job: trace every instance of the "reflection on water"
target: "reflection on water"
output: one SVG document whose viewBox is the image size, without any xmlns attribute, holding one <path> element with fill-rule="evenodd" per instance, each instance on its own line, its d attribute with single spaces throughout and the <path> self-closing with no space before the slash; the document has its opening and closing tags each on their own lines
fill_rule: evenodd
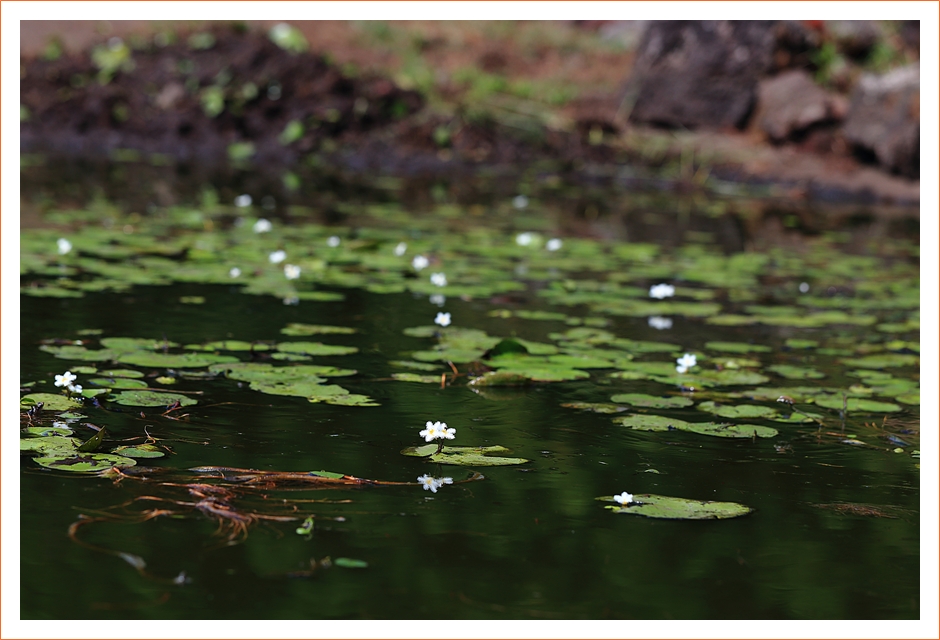
<svg viewBox="0 0 940 640">
<path fill-rule="evenodd" d="M 346 407 L 260 393 L 230 379 L 181 380 L 175 388 L 205 393 L 182 421 L 159 416 L 160 410 L 86 411 L 87 421 L 106 426 L 114 440 L 150 433 L 174 452 L 152 465 L 177 470 L 209 465 L 284 471 L 324 470 L 411 485 L 317 489 L 242 496 L 241 508 L 297 508 L 298 521 L 259 523 L 240 544 L 226 545 L 212 521 L 190 510 L 186 517 L 99 523 L 81 528 L 81 541 L 145 559 L 148 578 L 120 557 L 76 545 L 65 533 L 80 514 L 136 514 L 152 506 L 143 496 L 188 502 L 196 499 L 139 481 L 67 476 L 42 469 L 25 456 L 22 463 L 22 618 L 498 618 L 571 619 L 917 618 L 919 614 L 919 471 L 908 447 L 896 454 L 884 434 L 919 430 L 919 407 L 910 404 L 891 414 L 848 414 L 843 432 L 837 410 L 826 410 L 826 426 L 764 422 L 781 432 L 775 439 L 724 439 L 679 431 L 651 432 L 626 429 L 604 414 L 560 408 L 566 402 L 608 402 L 615 393 L 667 394 L 674 389 L 650 379 L 616 379 L 596 369 L 587 380 L 486 390 L 390 381 L 395 362 L 433 345 L 433 339 L 405 336 L 404 328 L 429 325 L 440 307 L 423 295 L 342 288 L 346 300 L 285 305 L 274 296 L 245 296 L 229 285 L 177 283 L 59 299 L 22 297 L 21 381 L 44 380 L 71 364 L 37 349 L 39 341 L 95 327 L 104 336 L 164 338 L 184 344 L 223 339 L 282 340 L 281 328 L 294 323 L 353 326 L 355 335 L 315 336 L 309 340 L 358 347 L 354 355 L 315 357 L 314 363 L 358 369 L 359 375 L 329 381 L 379 401 L 381 407 Z M 512 232 L 534 229 L 566 238 L 581 236 L 660 244 L 668 252 L 706 244 L 726 254 L 759 250 L 770 243 L 806 253 L 805 238 L 847 221 L 841 212 L 811 216 L 792 207 L 758 207 L 754 202 L 628 193 L 609 187 L 549 188 L 532 178 L 528 211 L 511 207 L 519 185 L 493 182 L 470 191 L 443 181 L 426 189 L 351 189 L 338 183 L 295 195 L 247 183 L 163 197 L 229 201 L 248 190 L 257 204 L 270 194 L 277 203 L 267 216 L 282 221 L 357 224 L 367 206 L 392 202 L 400 192 L 419 214 L 454 230 L 511 219 Z M 885 340 L 869 326 L 798 328 L 771 325 L 723 326 L 674 315 L 669 329 L 658 329 L 645 318 L 611 314 L 605 331 L 629 340 L 670 342 L 702 354 L 708 341 L 752 342 L 772 347 L 773 353 L 746 356 L 773 363 L 789 338 L 844 338 L 842 347 Z M 447 300 L 446 308 L 461 326 L 543 343 L 571 328 L 563 321 L 493 316 L 494 309 L 559 311 L 589 317 L 587 308 L 551 306 L 535 292 L 551 285 L 544 282 L 504 296 Z M 427 420 L 448 422 L 462 445 L 502 445 L 529 463 L 478 469 L 486 479 L 424 491 L 415 481 L 422 474 L 464 480 L 472 471 L 399 455 L 402 448 L 424 444 L 417 434 Z M 669 521 L 613 514 L 594 498 L 624 491 L 737 502 L 756 509 L 750 516 L 725 521 Z M 902 264 L 916 239 L 903 221 L 874 216 L 841 226 L 845 248 L 862 255 L 873 251 L 872 237 Z M 23 173 L 28 227 L 43 222 L 51 187 Z M 857 384 L 835 352 L 806 358 L 836 388 Z M 158 180 L 148 180 L 119 205 L 145 214 L 160 209 Z M 309 577 L 289 578 L 327 557 L 364 560 L 368 568 L 318 567 Z M 54 199 L 84 198 L 82 188 L 63 180 Z M 714 418 L 691 408 L 663 412 L 693 422 Z M 316 515 L 313 536 L 297 535 L 296 529 L 307 515 Z M 810 386 L 818 382 L 774 379 L 779 386 Z M 896 377 L 916 378 L 916 368 L 891 369 Z M 634 359 L 670 361 L 675 356 L 652 353 Z M 184 296 L 202 296 L 205 305 L 182 304 Z M 723 304 L 776 304 L 768 298 Z M 775 282 L 761 282 L 762 291 L 774 293 Z M 186 585 L 170 583 L 183 572 Z"/>
</svg>

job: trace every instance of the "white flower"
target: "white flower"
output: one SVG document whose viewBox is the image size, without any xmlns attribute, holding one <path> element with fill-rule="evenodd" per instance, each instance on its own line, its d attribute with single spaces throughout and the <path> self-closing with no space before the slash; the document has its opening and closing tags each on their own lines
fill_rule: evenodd
<svg viewBox="0 0 940 640">
<path fill-rule="evenodd" d="M 433 423 L 429 421 L 426 424 L 426 429 L 420 431 L 419 435 L 425 438 L 426 442 L 430 442 L 440 436 L 438 431 L 440 423 L 439 422 Z"/>
<path fill-rule="evenodd" d="M 668 284 L 659 284 L 651 287 L 649 291 L 649 296 L 653 298 L 661 299 L 674 296 L 675 292 L 675 287 Z"/>
<path fill-rule="evenodd" d="M 256 233 L 261 233 L 270 232 L 272 228 L 272 223 L 264 218 L 262 218 L 257 220 L 253 226 L 253 231 Z"/>
<path fill-rule="evenodd" d="M 301 267 L 297 265 L 287 264 L 284 267 L 284 271 L 285 277 L 289 280 L 298 279 L 301 273 Z"/>
<path fill-rule="evenodd" d="M 439 486 L 446 484 L 453 484 L 453 478 L 449 477 L 443 477 L 438 479 L 439 483 L 440 483 Z"/>
<path fill-rule="evenodd" d="M 273 264 L 278 264 L 286 259 L 286 252 L 282 250 L 277 251 L 273 252 L 269 255 L 269 261 Z"/>
<path fill-rule="evenodd" d="M 445 273 L 433 273 L 430 277 L 431 283 L 437 286 L 442 287 L 447 286 L 447 281 Z"/>
<path fill-rule="evenodd" d="M 625 506 L 633 501 L 633 495 L 627 492 L 623 492 L 619 495 L 612 496 L 615 501 Z"/>
<path fill-rule="evenodd" d="M 691 354 L 687 353 L 682 357 L 677 360 L 677 365 L 676 370 L 680 373 L 684 373 L 690 368 L 697 365 L 696 355 Z"/>
<path fill-rule="evenodd" d="M 802 282 L 799 286 L 799 291 L 802 293 L 806 293 L 809 291 L 810 287 L 808 283 L 804 282 Z"/>
<path fill-rule="evenodd" d="M 405 254 L 407 247 L 407 243 L 403 242 L 399 242 L 394 249 L 394 254 L 399 257 Z"/>
<path fill-rule="evenodd" d="M 555 251 L 559 250 L 562 246 L 562 240 L 555 238 L 551 238 L 546 244 L 546 249 L 549 251 Z"/>
<path fill-rule="evenodd" d="M 284 305 L 289 306 L 295 306 L 299 305 L 299 298 L 295 296 L 291 297 L 285 297 L 282 301 Z"/>
<path fill-rule="evenodd" d="M 431 489 L 432 493 L 436 493 L 438 486 L 437 480 L 431 477 L 426 474 L 418 477 L 417 479 L 422 485 L 425 490 Z"/>
<path fill-rule="evenodd" d="M 236 197 L 234 201 L 235 206 L 242 208 L 247 207 L 251 205 L 253 200 L 251 196 L 247 194 L 243 194 Z"/>
<path fill-rule="evenodd" d="M 68 388 L 69 391 L 76 394 L 81 394 L 83 389 L 84 388 L 80 385 L 69 385 Z"/>
<path fill-rule="evenodd" d="M 434 320 L 435 324 L 445 327 L 451 324 L 451 313 L 438 312 Z"/>
<path fill-rule="evenodd" d="M 517 209 L 523 209 L 527 207 L 529 201 L 527 197 L 520 194 L 513 198 L 512 202 L 513 206 Z"/>
<path fill-rule="evenodd" d="M 69 371 L 67 371 L 61 375 L 55 375 L 55 386 L 60 387 L 66 387 L 72 384 L 77 378 L 77 377 Z"/>
<path fill-rule="evenodd" d="M 415 270 L 419 271 L 425 268 L 429 265 L 429 260 L 422 255 L 416 255 L 412 261 L 412 265 Z"/>
<path fill-rule="evenodd" d="M 673 323 L 671 319 L 666 317 L 656 316 L 652 316 L 648 318 L 648 325 L 653 328 L 660 330 L 666 329 L 670 329 Z"/>
<path fill-rule="evenodd" d="M 517 235 L 515 239 L 516 244 L 523 246 L 527 246 L 531 244 L 534 239 L 534 234 L 529 232 L 525 232 Z"/>
<path fill-rule="evenodd" d="M 57 243 L 58 252 L 60 255 L 64 255 L 70 252 L 72 248 L 72 244 L 68 240 L 64 238 L 58 238 Z"/>
<path fill-rule="evenodd" d="M 447 428 L 446 423 L 440 423 L 439 432 L 440 435 L 438 437 L 442 439 L 455 439 L 456 428 Z"/>
<path fill-rule="evenodd" d="M 333 235 L 335 236 L 330 236 L 327 240 L 327 245 L 334 248 L 340 246 L 341 240 L 339 236 Z"/>
<path fill-rule="evenodd" d="M 440 307 L 444 306 L 446 301 L 446 297 L 442 294 L 433 294 L 429 296 L 429 301 L 430 303 Z"/>
<path fill-rule="evenodd" d="M 229 272 L 229 276 L 232 278 L 238 278 L 241 274 L 241 270 L 237 267 L 232 267 Z"/>
</svg>

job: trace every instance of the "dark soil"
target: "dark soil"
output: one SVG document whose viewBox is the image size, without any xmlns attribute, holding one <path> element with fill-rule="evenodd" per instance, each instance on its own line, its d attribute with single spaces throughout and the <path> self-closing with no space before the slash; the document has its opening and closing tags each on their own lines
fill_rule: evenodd
<svg viewBox="0 0 940 640">
<path fill-rule="evenodd" d="M 182 32 L 173 44 L 157 47 L 149 37 L 133 50 L 134 67 L 103 77 L 84 39 L 53 61 L 39 56 L 24 58 L 20 100 L 29 115 L 21 125 L 21 151 L 84 158 L 112 158 L 116 151 L 130 149 L 175 161 L 226 163 L 233 143 L 252 143 L 251 163 L 261 170 L 296 165 L 340 166 L 354 171 L 406 175 L 473 171 L 510 172 L 541 164 L 574 180 L 609 174 L 626 165 L 655 170 L 673 162 L 690 148 L 707 161 L 706 173 L 739 181 L 783 185 L 795 197 L 836 201 L 918 203 L 919 184 L 866 168 L 849 158 L 833 158 L 798 147 L 773 148 L 744 133 L 694 134 L 678 142 L 672 134 L 648 130 L 625 130 L 616 122 L 617 82 L 592 81 L 608 90 L 584 95 L 563 108 L 569 127 L 532 126 L 532 118 L 515 125 L 460 106 L 450 113 L 429 107 L 420 93 L 403 89 L 376 71 L 382 64 L 368 64 L 368 54 L 356 48 L 359 72 L 339 63 L 348 51 L 330 49 L 332 61 L 316 53 L 289 54 L 271 42 L 262 29 L 217 25 L 208 28 L 215 41 L 211 48 L 193 49 Z M 521 58 L 491 42 L 476 43 L 465 41 L 471 59 L 484 67 L 497 65 L 509 75 Z M 608 77 L 626 77 L 621 65 L 608 70 Z M 675 188 L 695 171 L 668 181 Z M 646 142 L 661 149 L 652 160 Z M 291 121 L 303 126 L 287 138 Z M 540 73 L 529 61 L 528 73 Z"/>
</svg>

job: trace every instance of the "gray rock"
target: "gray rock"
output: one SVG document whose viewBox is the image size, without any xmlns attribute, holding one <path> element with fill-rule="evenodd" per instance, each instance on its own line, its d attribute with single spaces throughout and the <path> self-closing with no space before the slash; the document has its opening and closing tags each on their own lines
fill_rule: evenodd
<svg viewBox="0 0 940 640">
<path fill-rule="evenodd" d="M 815 125 L 828 122 L 838 121 L 845 117 L 847 108 L 845 100 L 836 94 L 828 92 L 816 84 L 806 71 L 794 70 L 760 81 L 758 89 L 758 125 L 773 141 L 780 142 Z"/>
<path fill-rule="evenodd" d="M 880 165 L 892 171 L 908 177 L 919 178 L 919 126 L 920 122 L 919 103 L 919 62 L 893 70 L 883 75 L 866 74 L 861 77 L 852 95 L 848 114 L 843 129 L 843 134 L 847 142 L 874 155 Z"/>
<path fill-rule="evenodd" d="M 622 109 L 634 121 L 672 127 L 710 127 L 715 128 L 742 127 L 753 109 L 758 79 L 771 67 L 774 53 L 776 21 L 654 21 L 649 24 L 641 40 L 634 69 L 626 88 Z"/>
</svg>

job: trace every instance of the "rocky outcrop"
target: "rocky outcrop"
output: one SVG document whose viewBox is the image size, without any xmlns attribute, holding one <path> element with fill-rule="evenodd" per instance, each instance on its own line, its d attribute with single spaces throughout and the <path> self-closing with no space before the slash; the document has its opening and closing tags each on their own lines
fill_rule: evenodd
<svg viewBox="0 0 940 640">
<path fill-rule="evenodd" d="M 740 128 L 745 124 L 754 106 L 758 80 L 772 65 L 776 40 L 775 29 L 777 23 L 768 21 L 658 21 L 650 23 L 641 41 L 633 73 L 626 88 L 624 104 L 631 121 L 671 127 Z"/>
<path fill-rule="evenodd" d="M 873 155 L 879 164 L 889 170 L 911 178 L 919 177 L 920 88 L 919 83 L 919 62 L 882 75 L 867 74 L 862 76 L 851 96 L 851 101 L 843 132 L 846 141 L 862 152 Z"/>
<path fill-rule="evenodd" d="M 841 120 L 845 117 L 847 109 L 846 101 L 841 96 L 826 91 L 816 84 L 807 72 L 799 70 L 794 70 L 760 81 L 758 89 L 757 125 L 773 142 L 782 142 L 806 131 L 814 126 Z"/>
</svg>

